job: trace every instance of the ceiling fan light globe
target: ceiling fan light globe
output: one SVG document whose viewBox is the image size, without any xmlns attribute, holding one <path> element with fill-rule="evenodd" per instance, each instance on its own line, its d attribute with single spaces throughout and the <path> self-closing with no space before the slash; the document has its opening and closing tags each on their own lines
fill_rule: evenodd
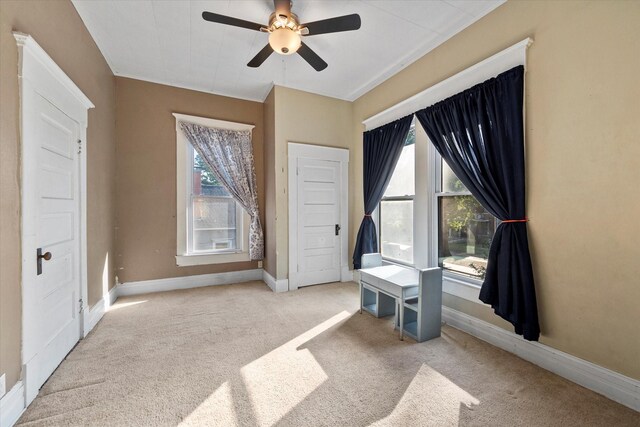
<svg viewBox="0 0 640 427">
<path fill-rule="evenodd" d="M 273 30 L 269 36 L 269 43 L 273 50 L 278 53 L 284 55 L 290 55 L 296 52 L 299 48 L 301 44 L 301 38 L 299 34 L 286 27 Z"/>
</svg>

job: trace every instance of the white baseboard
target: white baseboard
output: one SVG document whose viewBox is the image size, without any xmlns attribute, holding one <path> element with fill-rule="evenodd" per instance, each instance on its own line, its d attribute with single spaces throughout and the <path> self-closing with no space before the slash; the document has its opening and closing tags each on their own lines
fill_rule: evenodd
<svg viewBox="0 0 640 427">
<path fill-rule="evenodd" d="M 116 286 L 112 287 L 108 294 L 108 299 L 109 303 L 107 307 L 106 306 L 107 309 L 114 304 L 118 297 L 118 292 L 117 283 Z"/>
<path fill-rule="evenodd" d="M 610 399 L 640 412 L 640 381 L 625 376 L 613 371 L 537 342 L 526 341 L 520 336 L 488 323 L 453 309 L 443 306 L 442 311 L 443 320 L 449 325 L 514 354 L 534 364 L 605 396 Z"/>
<path fill-rule="evenodd" d="M 354 279 L 354 274 L 353 270 L 349 270 L 348 266 L 342 268 L 341 273 L 341 282 L 346 282 L 355 280 Z"/>
<path fill-rule="evenodd" d="M 254 269 L 231 272 L 217 273 L 201 275 L 188 276 L 123 283 L 117 285 L 117 297 L 165 291 L 184 289 L 217 285 L 221 285 L 245 282 L 259 280 L 263 280 L 263 269 Z"/>
<path fill-rule="evenodd" d="M 108 294 L 99 300 L 89 311 L 87 316 L 85 316 L 84 331 L 84 337 L 86 337 L 89 333 L 95 326 L 100 320 L 108 309 L 116 300 L 118 296 L 118 290 L 116 285 L 108 293 Z"/>
<path fill-rule="evenodd" d="M 86 337 L 89 333 L 95 326 L 103 316 L 106 310 L 104 296 L 92 307 L 88 310 L 88 314 L 84 317 L 84 337 Z"/>
<path fill-rule="evenodd" d="M 262 280 L 270 287 L 272 291 L 277 293 L 281 292 L 285 292 L 289 290 L 288 287 L 288 279 L 283 279 L 277 280 L 272 276 L 265 270 L 263 270 Z"/>
<path fill-rule="evenodd" d="M 11 427 L 16 423 L 26 408 L 25 401 L 24 389 L 22 380 L 17 382 L 8 393 L 6 393 L 0 400 L 0 427 Z"/>
</svg>

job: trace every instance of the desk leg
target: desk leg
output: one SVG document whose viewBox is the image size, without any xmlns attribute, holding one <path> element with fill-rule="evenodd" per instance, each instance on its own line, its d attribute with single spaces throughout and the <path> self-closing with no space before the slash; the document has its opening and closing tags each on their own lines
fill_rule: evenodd
<svg viewBox="0 0 640 427">
<path fill-rule="evenodd" d="M 363 287 L 361 282 L 359 280 L 360 294 L 360 306 L 359 313 L 362 314 L 363 300 Z"/>
<path fill-rule="evenodd" d="M 399 317 L 400 325 L 399 323 L 400 336 L 400 340 L 403 340 L 403 334 L 404 314 L 404 306 L 403 302 L 404 298 L 404 292 L 401 292 L 401 296 L 399 304 Z"/>
</svg>

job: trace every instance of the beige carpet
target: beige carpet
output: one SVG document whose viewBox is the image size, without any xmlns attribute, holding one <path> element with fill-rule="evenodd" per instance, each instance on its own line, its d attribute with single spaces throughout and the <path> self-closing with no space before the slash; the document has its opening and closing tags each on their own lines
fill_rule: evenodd
<svg viewBox="0 0 640 427">
<path fill-rule="evenodd" d="M 125 426 L 134 425 L 171 426 L 274 426 L 440 426 L 459 425 L 498 426 L 640 426 L 640 414 L 452 328 L 444 326 L 442 337 L 422 344 L 398 340 L 389 319 L 376 319 L 367 314 L 357 314 L 357 287 L 354 283 L 317 286 L 275 295 L 261 282 L 120 298 L 88 337 L 79 343 L 46 384 L 19 422 L 23 425 Z"/>
</svg>

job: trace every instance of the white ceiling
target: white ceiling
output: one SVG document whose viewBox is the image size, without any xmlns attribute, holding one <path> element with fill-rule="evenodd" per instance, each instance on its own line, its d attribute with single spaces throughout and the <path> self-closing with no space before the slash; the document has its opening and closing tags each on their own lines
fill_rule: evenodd
<svg viewBox="0 0 640 427">
<path fill-rule="evenodd" d="M 393 75 L 500 5 L 505 0 L 415 0 L 411 1 L 293 0 L 293 10 L 303 23 L 354 13 L 361 15 L 362 25 L 361 30 L 306 37 L 303 41 L 329 64 L 327 69 L 318 73 L 298 55 L 282 56 L 274 53 L 257 69 L 246 67 L 247 62 L 267 43 L 268 34 L 204 21 L 201 16 L 204 10 L 265 24 L 274 8 L 271 0 L 128 0 L 72 0 L 80 15 L 115 75 L 138 79 L 244 99 L 263 101 L 274 84 L 346 100 L 354 100 Z"/>
</svg>

